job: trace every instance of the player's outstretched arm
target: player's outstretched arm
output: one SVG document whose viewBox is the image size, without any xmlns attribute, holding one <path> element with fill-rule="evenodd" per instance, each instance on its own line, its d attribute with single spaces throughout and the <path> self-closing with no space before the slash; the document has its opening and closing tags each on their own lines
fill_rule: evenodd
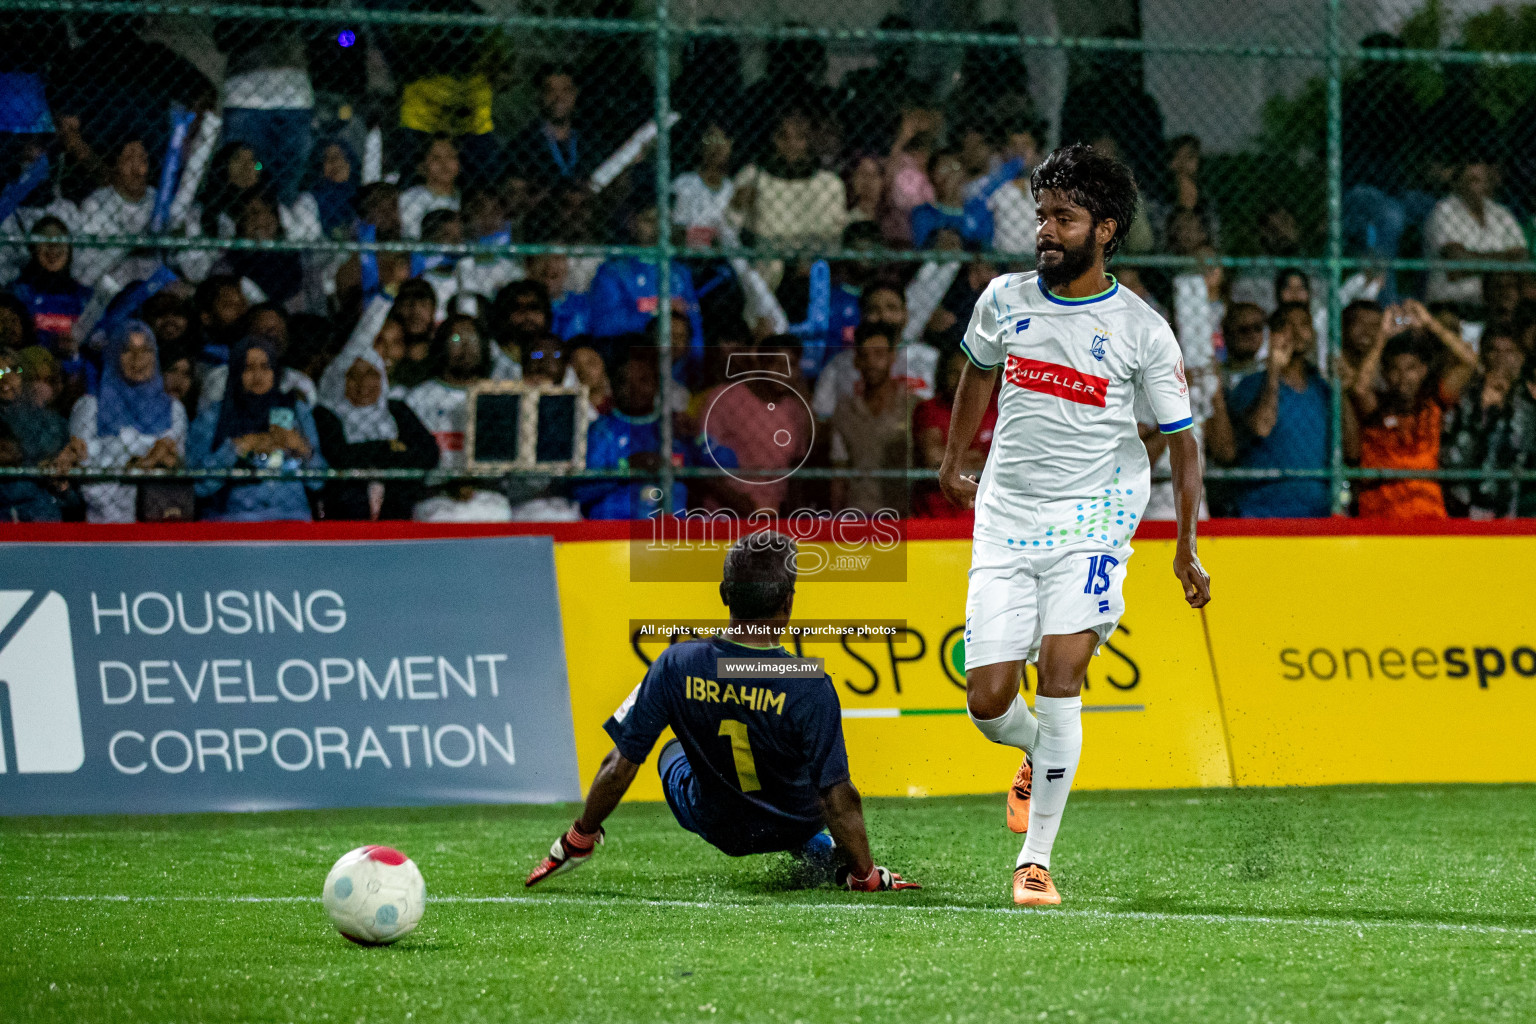
<svg viewBox="0 0 1536 1024">
<path fill-rule="evenodd" d="M 919 884 L 903 880 L 901 875 L 874 864 L 867 839 L 860 795 L 851 782 L 843 781 L 821 792 L 821 807 L 824 819 L 833 838 L 848 859 L 838 873 L 838 882 L 851 890 L 868 892 L 914 888 L 920 888 Z"/>
<path fill-rule="evenodd" d="M 978 483 L 975 478 L 962 475 L 965 458 L 990 403 L 998 372 L 996 368 L 984 370 L 968 361 L 963 368 L 953 403 L 950 429 L 942 464 L 939 471 L 939 484 L 947 498 L 959 508 L 968 509 L 974 506 Z"/>
<path fill-rule="evenodd" d="M 1196 526 L 1203 484 L 1198 443 L 1192 430 L 1185 429 L 1167 436 L 1175 496 L 1178 537 L 1173 569 L 1183 588 L 1185 598 L 1192 608 L 1203 608 L 1210 600 L 1210 578 L 1199 561 L 1196 550 Z"/>
<path fill-rule="evenodd" d="M 634 780 L 639 766 L 627 760 L 615 747 L 605 758 L 590 788 L 583 813 L 566 833 L 554 841 L 549 854 L 528 876 L 525 885 L 530 887 L 552 876 L 575 868 L 589 859 L 604 836 L 602 824 L 617 806 Z"/>
</svg>

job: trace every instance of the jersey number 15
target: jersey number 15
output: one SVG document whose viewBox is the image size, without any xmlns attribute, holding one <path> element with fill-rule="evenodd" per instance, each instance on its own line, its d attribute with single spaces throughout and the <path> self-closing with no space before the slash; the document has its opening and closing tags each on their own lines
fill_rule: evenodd
<svg viewBox="0 0 1536 1024">
<path fill-rule="evenodd" d="M 1117 559 L 1107 554 L 1089 556 L 1088 564 L 1088 575 L 1084 590 L 1085 594 L 1097 595 L 1105 593 L 1111 587 L 1110 572 L 1119 564 Z"/>
</svg>

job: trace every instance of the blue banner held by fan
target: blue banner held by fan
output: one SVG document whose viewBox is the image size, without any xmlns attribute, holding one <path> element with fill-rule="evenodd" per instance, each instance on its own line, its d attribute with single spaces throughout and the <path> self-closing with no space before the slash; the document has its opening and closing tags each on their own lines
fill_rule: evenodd
<svg viewBox="0 0 1536 1024">
<path fill-rule="evenodd" d="M 830 325 L 831 307 L 831 278 L 829 264 L 824 260 L 817 260 L 810 266 L 807 311 L 806 320 L 789 326 L 789 332 L 801 338 L 819 338 L 825 335 Z"/>
<path fill-rule="evenodd" d="M 171 206 L 174 200 L 190 130 L 198 115 L 179 106 L 173 106 L 170 114 L 172 131 L 162 169 L 156 200 L 149 225 L 149 232 L 158 234 L 166 229 Z"/>
<path fill-rule="evenodd" d="M 41 154 L 31 163 L 17 180 L 6 186 L 0 194 L 0 223 L 4 222 L 17 210 L 28 195 L 47 179 L 50 171 L 50 163 L 46 154 Z"/>
<path fill-rule="evenodd" d="M 362 291 L 364 302 L 381 292 L 377 253 L 371 250 L 359 251 L 359 260 Z M 377 231 L 376 225 L 366 222 L 359 222 L 355 230 L 358 242 L 369 243 L 376 241 Z"/>
</svg>

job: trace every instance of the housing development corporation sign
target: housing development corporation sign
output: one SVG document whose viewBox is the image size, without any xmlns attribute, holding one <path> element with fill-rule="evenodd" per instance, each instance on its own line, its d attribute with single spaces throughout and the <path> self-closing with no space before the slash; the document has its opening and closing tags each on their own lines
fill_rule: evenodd
<svg viewBox="0 0 1536 1024">
<path fill-rule="evenodd" d="M 0 544 L 0 814 L 246 810 L 302 807 L 573 800 L 580 796 L 551 542 L 547 537 L 351 543 Z"/>
</svg>

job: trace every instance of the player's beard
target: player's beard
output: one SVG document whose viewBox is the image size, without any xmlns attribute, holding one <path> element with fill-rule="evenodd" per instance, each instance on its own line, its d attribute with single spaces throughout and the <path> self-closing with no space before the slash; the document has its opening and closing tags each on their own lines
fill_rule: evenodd
<svg viewBox="0 0 1536 1024">
<path fill-rule="evenodd" d="M 1050 289 L 1062 286 L 1080 277 L 1093 268 L 1095 260 L 1093 241 L 1091 236 L 1083 245 L 1075 248 L 1060 244 L 1045 247 L 1037 241 L 1037 267 L 1041 278 Z M 1060 253 L 1059 259 L 1048 262 L 1041 258 L 1048 252 Z"/>
</svg>

